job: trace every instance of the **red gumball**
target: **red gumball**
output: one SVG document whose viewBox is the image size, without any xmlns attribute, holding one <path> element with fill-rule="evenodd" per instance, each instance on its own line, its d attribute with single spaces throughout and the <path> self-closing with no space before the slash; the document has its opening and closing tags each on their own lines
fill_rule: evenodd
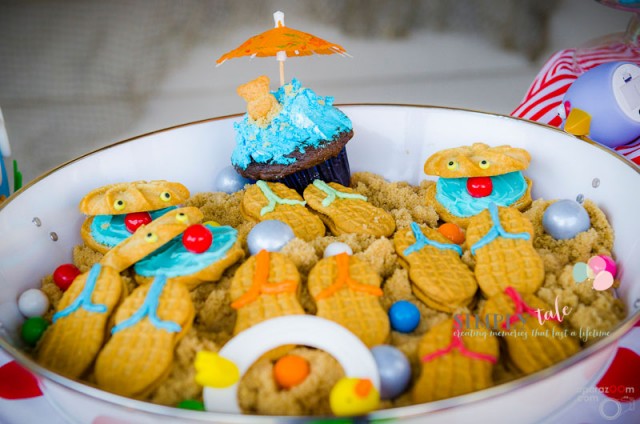
<svg viewBox="0 0 640 424">
<path fill-rule="evenodd" d="M 152 220 L 151 215 L 147 212 L 136 212 L 134 213 L 130 213 L 126 215 L 124 220 L 126 228 L 130 233 L 134 233 L 141 225 L 145 225 L 149 224 Z"/>
<path fill-rule="evenodd" d="M 467 190 L 472 197 L 477 198 L 489 196 L 492 192 L 493 188 L 491 177 L 472 177 L 467 179 Z"/>
<path fill-rule="evenodd" d="M 210 230 L 201 224 L 195 224 L 187 228 L 183 235 L 182 240 L 183 244 L 188 251 L 195 253 L 204 253 L 211 245 L 213 240 L 213 236 Z"/>
<path fill-rule="evenodd" d="M 75 279 L 81 272 L 75 265 L 68 263 L 70 264 L 64 264 L 57 267 L 53 274 L 53 278 L 54 282 L 62 291 L 66 291 Z"/>
</svg>

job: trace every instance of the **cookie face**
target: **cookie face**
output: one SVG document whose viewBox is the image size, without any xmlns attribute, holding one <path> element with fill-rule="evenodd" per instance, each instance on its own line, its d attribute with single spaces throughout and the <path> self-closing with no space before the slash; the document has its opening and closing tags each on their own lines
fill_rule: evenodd
<svg viewBox="0 0 640 424">
<path fill-rule="evenodd" d="M 394 237 L 394 247 L 402 262 L 409 271 L 409 277 L 411 281 L 413 293 L 426 304 L 435 309 L 446 312 L 452 312 L 460 307 L 469 305 L 473 300 L 478 287 L 473 273 L 461 260 L 462 249 L 457 245 L 450 242 L 446 237 L 435 230 L 425 226 L 420 226 L 414 222 L 410 228 L 397 231 Z"/>
<path fill-rule="evenodd" d="M 219 280 L 226 269 L 242 258 L 244 254 L 237 236 L 237 230 L 229 226 L 216 226 L 207 223 L 203 224 L 204 230 L 210 232 L 212 241 L 210 246 L 202 252 L 194 252 L 186 247 L 181 237 L 176 237 L 156 251 L 136 263 L 134 267 L 136 281 L 141 284 L 149 283 L 156 277 L 163 274 L 169 281 L 183 283 L 189 290 L 193 289 L 203 282 L 213 282 Z"/>
<path fill-rule="evenodd" d="M 468 219 L 483 211 L 492 203 L 502 206 L 512 206 L 522 210 L 531 203 L 531 182 L 521 172 L 528 167 L 530 160 L 529 153 L 525 150 L 508 146 L 491 147 L 482 143 L 476 143 L 472 145 L 440 151 L 428 158 L 424 167 L 425 174 L 440 176 L 435 185 L 427 190 L 427 204 L 434 206 L 441 218 L 447 222 L 453 222 L 465 229 L 468 224 Z"/>
<path fill-rule="evenodd" d="M 316 302 L 318 309 L 317 316 L 331 320 L 345 327 L 357 336 L 369 347 L 385 343 L 390 333 L 390 326 L 388 316 L 380 304 L 379 298 L 382 294 L 380 277 L 364 262 L 346 253 L 341 254 L 323 259 L 316 264 L 309 274 L 308 284 L 309 290 Z"/>
<path fill-rule="evenodd" d="M 509 321 L 502 322 L 499 334 L 503 334 L 507 347 L 510 361 L 521 371 L 526 374 L 530 374 L 550 366 L 565 359 L 579 351 L 580 346 L 578 341 L 563 330 L 560 323 L 557 319 L 545 320 L 538 316 L 537 310 L 546 311 L 553 309 L 533 294 L 521 294 L 511 287 L 507 287 L 504 292 L 493 296 L 486 302 L 480 316 L 497 316 L 508 317 Z"/>
<path fill-rule="evenodd" d="M 139 181 L 127 183 L 110 184 L 93 190 L 82 199 L 79 205 L 80 212 L 87 215 L 114 215 L 156 210 L 178 205 L 186 201 L 190 195 L 189 190 L 180 183 L 159 180 L 155 181 Z"/>
<path fill-rule="evenodd" d="M 389 213 L 368 203 L 366 197 L 357 193 L 352 189 L 333 182 L 327 183 L 320 180 L 316 180 L 305 189 L 303 195 L 309 207 L 313 209 L 325 223 L 334 235 L 353 233 L 358 234 L 369 234 L 377 236 L 390 236 L 395 230 L 395 220 Z"/>
<path fill-rule="evenodd" d="M 442 150 L 429 157 L 424 166 L 424 172 L 428 175 L 432 175 L 447 178 L 493 176 L 523 170 L 529 166 L 530 156 L 526 150 L 505 145 L 495 147 L 491 147 L 483 143 L 474 143 L 474 145 Z"/>
<path fill-rule="evenodd" d="M 493 365 L 498 361 L 499 349 L 498 341 L 489 331 L 480 325 L 476 326 L 476 322 L 473 316 L 451 319 L 444 321 L 430 329 L 420 342 L 418 349 L 421 371 L 412 391 L 413 401 L 417 403 L 429 402 L 460 395 L 487 388 L 493 385 L 492 373 Z"/>
<path fill-rule="evenodd" d="M 509 286 L 522 293 L 534 293 L 541 285 L 544 279 L 544 265 L 532 242 L 534 234 L 533 225 L 521 212 L 513 208 L 504 208 L 491 205 L 488 210 L 481 213 L 470 220 L 466 235 L 466 242 L 470 249 L 472 255 L 476 256 L 475 276 L 482 291 L 486 296 L 490 297 L 503 292 Z"/>
<path fill-rule="evenodd" d="M 262 181 L 257 181 L 255 185 L 251 185 L 245 192 L 241 205 L 241 212 L 245 218 L 255 222 L 260 222 L 266 220 L 279 220 L 289 225 L 297 238 L 310 241 L 325 234 L 325 225 L 318 217 L 305 207 L 306 203 L 302 197 L 294 190 L 281 183 L 274 183 Z"/>
<path fill-rule="evenodd" d="M 120 272 L 124 270 L 158 249 L 182 233 L 191 225 L 199 223 L 203 218 L 202 212 L 197 207 L 185 207 L 170 211 L 147 225 L 142 225 L 137 229 L 133 235 L 110 250 L 105 254 L 101 261 L 102 264 L 113 268 Z"/>
</svg>

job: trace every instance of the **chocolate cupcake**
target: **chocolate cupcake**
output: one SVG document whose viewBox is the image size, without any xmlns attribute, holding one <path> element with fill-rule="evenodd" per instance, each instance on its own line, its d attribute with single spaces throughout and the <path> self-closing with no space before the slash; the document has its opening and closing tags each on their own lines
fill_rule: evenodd
<svg viewBox="0 0 640 424">
<path fill-rule="evenodd" d="M 231 157 L 232 164 L 243 177 L 253 179 L 280 182 L 300 192 L 316 179 L 337 183 L 348 186 L 350 182 L 350 171 L 345 145 L 353 136 L 352 123 L 345 114 L 333 106 L 333 98 L 319 96 L 309 88 L 304 88 L 296 78 L 273 93 L 269 91 L 269 80 L 265 75 L 238 88 L 238 94 L 247 101 L 247 113 L 240 122 L 235 124 L 236 136 L 236 147 Z"/>
</svg>

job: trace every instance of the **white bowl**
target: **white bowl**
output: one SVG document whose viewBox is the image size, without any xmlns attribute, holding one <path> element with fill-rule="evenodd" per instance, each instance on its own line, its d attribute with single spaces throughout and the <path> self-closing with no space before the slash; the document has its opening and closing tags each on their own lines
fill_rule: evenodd
<svg viewBox="0 0 640 424">
<path fill-rule="evenodd" d="M 426 177 L 422 170 L 425 159 L 436 151 L 480 141 L 492 145 L 508 144 L 527 149 L 532 155 L 531 167 L 524 173 L 534 181 L 532 197 L 549 199 L 585 197 L 593 200 L 604 210 L 616 232 L 614 249 L 619 267 L 620 288 L 616 290 L 627 306 L 627 317 L 609 336 L 565 361 L 533 375 L 486 390 L 442 401 L 375 412 L 370 419 L 395 418 L 406 422 L 453 421 L 533 422 L 547 417 L 600 376 L 615 352 L 616 342 L 640 317 L 640 246 L 638 242 L 640 199 L 635 195 L 640 184 L 640 170 L 607 149 L 578 139 L 554 128 L 509 117 L 455 109 L 421 106 L 353 105 L 340 107 L 352 119 L 355 135 L 347 146 L 353 172 L 374 171 L 391 180 L 403 180 L 415 184 Z M 234 144 L 233 123 L 239 116 L 230 116 L 189 124 L 152 133 L 114 144 L 64 164 L 34 181 L 10 198 L 0 209 L 0 346 L 36 375 L 46 397 L 73 421 L 90 423 L 100 416 L 140 423 L 186 421 L 233 422 L 283 422 L 283 417 L 257 417 L 182 410 L 123 398 L 65 378 L 42 368 L 21 352 L 16 334 L 22 320 L 16 305 L 19 294 L 29 288 L 38 287 L 41 279 L 59 265 L 71 261 L 72 246 L 80 243 L 79 229 L 84 218 L 76 207 L 85 193 L 98 186 L 125 181 L 163 179 L 182 182 L 193 192 L 212 191 L 217 171 L 228 164 Z"/>
</svg>

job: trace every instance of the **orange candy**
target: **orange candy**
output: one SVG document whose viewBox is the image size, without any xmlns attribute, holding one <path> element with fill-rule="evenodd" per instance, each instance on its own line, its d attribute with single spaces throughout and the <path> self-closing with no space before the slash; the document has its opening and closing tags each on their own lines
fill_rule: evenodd
<svg viewBox="0 0 640 424">
<path fill-rule="evenodd" d="M 462 244 L 465 240 L 465 235 L 463 231 L 456 224 L 452 223 L 444 223 L 437 229 L 440 233 L 456 244 Z"/>
<path fill-rule="evenodd" d="M 275 379 L 279 386 L 286 389 L 289 389 L 303 382 L 310 373 L 310 367 L 307 360 L 297 355 L 285 355 L 277 360 L 273 369 Z"/>
</svg>

